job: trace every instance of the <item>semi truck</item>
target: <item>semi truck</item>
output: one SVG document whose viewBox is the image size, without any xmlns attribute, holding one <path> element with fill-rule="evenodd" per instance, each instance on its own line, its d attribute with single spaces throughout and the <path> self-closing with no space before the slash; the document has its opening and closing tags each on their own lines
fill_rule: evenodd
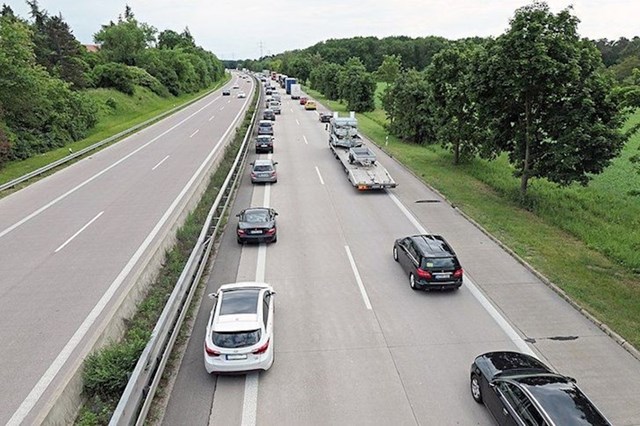
<svg viewBox="0 0 640 426">
<path fill-rule="evenodd" d="M 297 83 L 297 81 L 295 78 L 289 77 L 285 80 L 285 86 L 286 94 L 290 95 L 291 93 L 291 85 Z"/>
<path fill-rule="evenodd" d="M 299 99 L 301 95 L 301 88 L 300 84 L 292 84 L 291 87 L 291 99 Z"/>
<path fill-rule="evenodd" d="M 377 161 L 375 153 L 368 147 L 363 144 L 362 139 L 357 132 L 357 120 L 354 112 L 350 112 L 349 117 L 340 117 L 336 111 L 329 125 L 329 147 L 333 154 L 340 162 L 347 175 L 348 180 L 360 191 L 371 190 L 380 190 L 390 188 L 395 188 L 397 184 L 382 165 Z"/>
</svg>

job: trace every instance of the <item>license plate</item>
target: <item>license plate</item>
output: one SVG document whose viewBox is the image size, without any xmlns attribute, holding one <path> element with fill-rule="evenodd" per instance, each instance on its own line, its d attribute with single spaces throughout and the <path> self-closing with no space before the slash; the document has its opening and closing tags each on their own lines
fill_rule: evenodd
<svg viewBox="0 0 640 426">
<path fill-rule="evenodd" d="M 247 359 L 247 355 L 245 354 L 230 354 L 226 355 L 226 357 L 227 360 L 242 360 Z"/>
<path fill-rule="evenodd" d="M 268 147 L 268 145 L 266 144 L 262 144 L 261 147 Z"/>
<path fill-rule="evenodd" d="M 252 234 L 260 234 L 263 232 L 260 230 L 253 230 L 249 232 Z"/>
<path fill-rule="evenodd" d="M 258 175 L 261 177 L 266 178 L 270 176 L 268 173 L 266 173 Z"/>
<path fill-rule="evenodd" d="M 440 279 L 450 278 L 451 274 L 449 273 L 436 273 L 434 274 L 435 278 Z"/>
</svg>

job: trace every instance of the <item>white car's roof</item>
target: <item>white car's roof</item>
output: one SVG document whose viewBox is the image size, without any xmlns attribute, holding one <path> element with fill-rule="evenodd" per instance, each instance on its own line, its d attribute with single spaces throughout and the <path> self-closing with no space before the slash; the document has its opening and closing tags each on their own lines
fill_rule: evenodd
<svg viewBox="0 0 640 426">
<path fill-rule="evenodd" d="M 270 285 L 266 283 L 262 282 L 252 282 L 246 281 L 248 282 L 241 282 L 225 284 L 220 286 L 219 290 L 222 291 L 230 289 L 245 288 L 253 288 L 258 287 L 266 289 L 272 289 Z"/>
</svg>

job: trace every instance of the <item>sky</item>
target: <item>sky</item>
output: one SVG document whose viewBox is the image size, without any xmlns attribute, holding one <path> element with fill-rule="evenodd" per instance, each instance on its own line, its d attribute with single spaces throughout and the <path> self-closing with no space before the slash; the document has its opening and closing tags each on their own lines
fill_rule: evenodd
<svg viewBox="0 0 640 426">
<path fill-rule="evenodd" d="M 179 32 L 188 27 L 197 44 L 214 53 L 221 59 L 256 59 L 263 55 L 276 54 L 289 50 L 302 49 L 331 38 L 347 38 L 357 36 L 371 36 L 382 37 L 403 35 L 411 37 L 438 36 L 453 39 L 475 36 L 498 36 L 507 29 L 516 9 L 532 2 L 525 0 L 269 0 L 264 1 L 246 0 L 115 0 L 38 0 L 39 6 L 51 15 L 61 14 L 72 29 L 75 36 L 83 44 L 93 43 L 93 35 L 105 24 L 123 14 L 126 4 L 130 5 L 137 20 L 152 25 L 160 31 L 170 29 Z M 640 36 L 640 0 L 547 0 L 554 14 L 573 4 L 573 14 L 581 20 L 578 29 L 581 36 L 596 39 Z M 29 9 L 24 0 L 0 0 L 9 5 L 20 17 L 29 18 Z"/>
</svg>

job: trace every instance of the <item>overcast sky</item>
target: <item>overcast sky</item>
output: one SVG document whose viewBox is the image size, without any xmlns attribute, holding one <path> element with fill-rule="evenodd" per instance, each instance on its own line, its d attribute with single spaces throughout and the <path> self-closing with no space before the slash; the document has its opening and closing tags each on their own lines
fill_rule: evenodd
<svg viewBox="0 0 640 426">
<path fill-rule="evenodd" d="M 93 42 L 93 35 L 100 27 L 122 14 L 126 3 L 130 5 L 137 19 L 156 27 L 159 31 L 170 29 L 181 32 L 187 25 L 198 44 L 223 59 L 246 59 L 306 47 L 330 38 L 346 38 L 356 36 L 378 36 L 404 35 L 414 37 L 434 35 L 452 39 L 474 36 L 498 36 L 508 28 L 509 21 L 517 8 L 530 3 L 525 0 L 260 0 L 131 0 L 127 1 L 102 0 L 39 0 L 40 7 L 53 15 L 61 13 L 79 40 L 85 44 Z M 575 15 L 580 19 L 579 31 L 582 36 L 594 39 L 640 36 L 640 0 L 548 0 L 552 11 L 557 12 L 573 3 Z M 12 0 L 0 0 L 6 2 L 20 17 L 28 17 L 28 7 L 24 1 Z"/>
</svg>

